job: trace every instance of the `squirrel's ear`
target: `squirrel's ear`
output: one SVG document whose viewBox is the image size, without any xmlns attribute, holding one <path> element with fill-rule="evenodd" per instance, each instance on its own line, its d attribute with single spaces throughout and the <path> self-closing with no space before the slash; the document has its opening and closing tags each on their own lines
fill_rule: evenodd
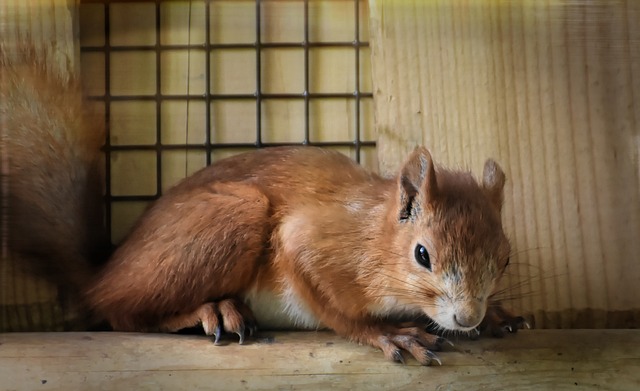
<svg viewBox="0 0 640 391">
<path fill-rule="evenodd" d="M 504 198 L 504 187 L 506 179 L 504 172 L 498 164 L 493 159 L 488 159 L 485 163 L 483 173 L 483 178 L 482 180 L 483 186 L 490 200 L 497 209 L 501 210 Z"/>
<path fill-rule="evenodd" d="M 405 162 L 401 170 L 399 178 L 400 200 L 400 220 L 406 220 L 415 212 L 414 205 L 417 196 L 424 205 L 434 198 L 437 193 L 437 184 L 434 166 L 431 155 L 427 149 L 423 147 L 417 147 Z"/>
</svg>

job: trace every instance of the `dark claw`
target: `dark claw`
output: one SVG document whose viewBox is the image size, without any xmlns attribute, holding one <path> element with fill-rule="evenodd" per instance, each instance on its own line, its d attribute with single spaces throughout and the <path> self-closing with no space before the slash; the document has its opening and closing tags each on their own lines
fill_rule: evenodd
<svg viewBox="0 0 640 391">
<path fill-rule="evenodd" d="M 396 350 L 393 355 L 393 360 L 394 362 L 398 362 L 402 364 L 405 364 L 405 360 L 400 350 Z"/>
<path fill-rule="evenodd" d="M 245 326 L 243 325 L 241 325 L 239 330 L 235 333 L 239 336 L 239 343 L 240 345 L 244 344 L 245 336 Z"/>
<path fill-rule="evenodd" d="M 447 339 L 442 337 L 438 337 L 436 344 L 439 346 L 437 347 L 441 347 L 442 344 L 448 344 L 452 347 L 456 347 L 455 346 L 451 341 Z"/>
<path fill-rule="evenodd" d="M 531 328 L 527 321 L 521 316 L 519 316 L 515 318 L 513 323 L 515 324 L 516 328 L 521 329 L 527 327 L 525 328 L 529 329 Z"/>
<path fill-rule="evenodd" d="M 518 330 L 523 328 L 525 327 L 530 329 L 530 325 L 526 322 L 524 318 L 520 316 L 518 316 L 502 323 L 500 326 L 504 331 L 507 331 L 511 333 L 517 333 Z"/>
<path fill-rule="evenodd" d="M 429 364 L 430 363 L 433 361 L 439 362 L 438 363 L 441 367 L 442 365 L 442 363 L 438 356 L 432 352 L 428 350 L 426 351 L 426 355 L 430 360 Z"/>
<path fill-rule="evenodd" d="M 505 321 L 501 324 L 501 328 L 503 331 L 507 331 L 511 333 L 513 333 L 517 331 L 517 327 L 515 328 L 512 327 L 509 323 Z"/>
<path fill-rule="evenodd" d="M 221 325 L 218 325 L 215 330 L 214 333 L 214 344 L 218 345 L 220 341 L 221 335 L 222 334 Z"/>
</svg>

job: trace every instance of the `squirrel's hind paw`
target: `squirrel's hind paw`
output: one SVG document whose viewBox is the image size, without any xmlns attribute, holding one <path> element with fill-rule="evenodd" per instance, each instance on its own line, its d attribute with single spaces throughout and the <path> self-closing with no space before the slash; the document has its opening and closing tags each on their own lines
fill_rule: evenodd
<svg viewBox="0 0 640 391">
<path fill-rule="evenodd" d="M 159 327 L 164 331 L 173 332 L 200 324 L 206 335 L 213 336 L 215 344 L 219 344 L 223 331 L 229 333 L 238 335 L 240 344 L 244 343 L 247 331 L 251 337 L 257 332 L 257 322 L 252 312 L 248 306 L 239 300 L 231 298 L 215 302 L 204 303 L 191 313 L 180 314 L 168 319 L 165 319 Z"/>
<path fill-rule="evenodd" d="M 240 300 L 232 299 L 226 299 L 218 302 L 218 308 L 223 325 L 224 330 L 228 333 L 233 333 L 239 335 L 239 344 L 244 344 L 246 332 L 248 332 L 249 336 L 253 336 L 257 331 L 257 322 L 250 308 Z M 217 344 L 219 341 L 219 335 L 215 340 Z"/>
</svg>

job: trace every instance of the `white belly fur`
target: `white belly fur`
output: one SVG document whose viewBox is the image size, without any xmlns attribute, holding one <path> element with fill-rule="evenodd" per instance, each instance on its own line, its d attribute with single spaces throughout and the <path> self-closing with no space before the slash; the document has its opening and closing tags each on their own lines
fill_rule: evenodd
<svg viewBox="0 0 640 391">
<path fill-rule="evenodd" d="M 264 329 L 286 329 L 315 330 L 323 327 L 305 304 L 291 288 L 287 287 L 282 294 L 277 294 L 267 291 L 250 291 L 244 298 L 245 302 L 251 309 L 258 323 L 258 327 Z"/>
</svg>

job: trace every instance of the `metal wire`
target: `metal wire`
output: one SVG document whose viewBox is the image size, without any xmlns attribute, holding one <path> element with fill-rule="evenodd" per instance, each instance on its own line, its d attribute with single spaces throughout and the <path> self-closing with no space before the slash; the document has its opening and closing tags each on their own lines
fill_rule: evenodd
<svg viewBox="0 0 640 391">
<path fill-rule="evenodd" d="M 187 61 L 186 84 L 186 104 L 185 127 L 185 146 L 189 144 L 189 125 L 190 111 L 189 113 L 190 105 L 190 82 L 191 60 L 191 49 L 187 49 Z M 188 22 L 187 27 L 188 33 L 188 38 L 187 40 L 188 46 L 191 46 L 191 26 L 192 4 L 192 0 L 189 0 L 188 17 Z M 184 170 L 185 178 L 188 174 L 188 150 L 189 149 L 185 148 L 185 166 Z"/>
</svg>

